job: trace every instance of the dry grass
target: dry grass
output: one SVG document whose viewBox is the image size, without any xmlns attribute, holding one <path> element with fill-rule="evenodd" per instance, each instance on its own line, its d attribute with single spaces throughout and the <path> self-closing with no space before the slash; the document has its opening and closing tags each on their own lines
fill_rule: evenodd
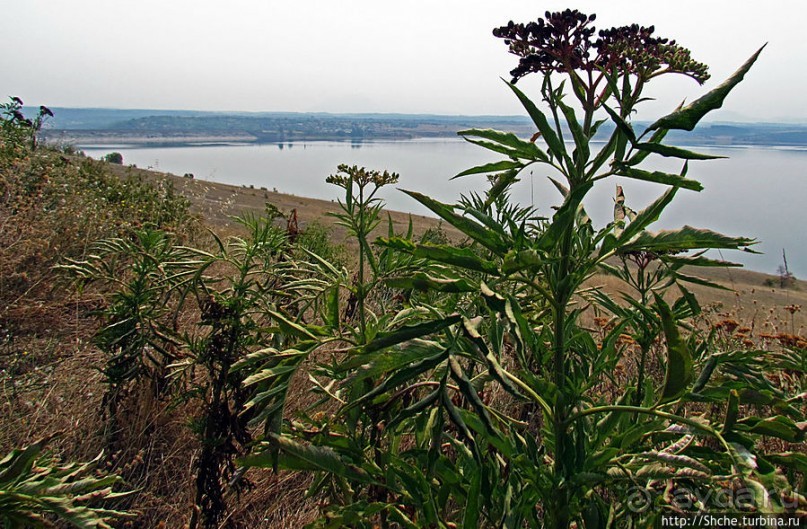
<svg viewBox="0 0 807 529">
<path fill-rule="evenodd" d="M 100 400 L 104 390 L 102 377 L 95 367 L 103 363 L 103 355 L 90 343 L 98 323 L 89 313 L 104 302 L 97 293 L 87 292 L 79 296 L 65 286 L 55 286 L 50 267 L 61 254 L 52 249 L 61 242 L 33 212 L 12 220 L 8 212 L 0 209 L 0 236 L 5 241 L 17 241 L 13 250 L 6 249 L 0 286 L 23 274 L 29 283 L 13 301 L 0 308 L 0 327 L 13 330 L 0 343 L 0 453 L 53 432 L 62 432 L 51 447 L 68 459 L 92 459 L 104 446 Z M 187 522 L 192 502 L 193 463 L 198 451 L 198 441 L 187 425 L 200 411 L 187 403 L 137 398 L 127 403 L 125 430 L 126 447 L 118 453 L 108 454 L 109 468 L 122 474 L 130 487 L 142 489 L 127 506 L 137 509 L 142 515 L 125 527 L 180 527 Z M 754 342 L 775 342 L 778 334 L 804 335 L 807 327 L 807 283 L 799 282 L 794 288 L 784 290 L 762 286 L 770 276 L 748 271 L 711 269 L 707 278 L 733 288 L 732 292 L 693 287 L 713 324 L 734 319 Z M 303 198 L 267 191 L 230 186 L 118 166 L 107 167 L 119 176 L 172 181 L 179 192 L 191 200 L 193 210 L 203 216 L 208 227 L 225 236 L 240 230 L 230 217 L 247 212 L 263 213 L 267 202 L 285 212 L 296 210 L 302 227 L 339 209 L 335 202 Z M 245 474 L 250 486 L 239 495 L 230 495 L 231 515 L 227 527 L 297 528 L 315 519 L 321 506 L 316 498 L 304 497 L 311 478 L 301 473 L 275 473 L 254 468 Z M 389 212 L 397 229 L 404 232 L 411 217 L 416 234 L 436 226 L 438 221 L 428 217 Z M 294 380 L 289 409 L 301 410 L 313 401 L 303 372 Z M 71 205 L 57 221 L 68 230 L 81 210 Z M 615 293 L 621 288 L 614 279 L 599 277 L 592 281 Z M 60 163 L 69 168 L 76 162 L 61 158 L 45 168 Z M 344 238 L 344 233 L 335 230 L 333 238 L 338 241 Z M 449 236 L 458 237 L 456 231 L 444 226 Z"/>
<path fill-rule="evenodd" d="M 766 281 L 777 281 L 777 276 L 736 268 L 711 268 L 693 271 L 694 274 L 727 287 L 730 291 L 718 290 L 696 285 L 691 287 L 704 307 L 708 307 L 714 312 L 741 320 L 757 329 L 766 328 L 803 335 L 807 329 L 807 281 L 798 281 L 790 288 L 782 289 L 765 286 Z M 281 193 L 194 180 L 165 173 L 156 173 L 139 169 L 112 166 L 122 176 L 136 174 L 148 179 L 170 179 L 179 190 L 192 201 L 194 211 L 203 216 L 207 225 L 219 233 L 236 233 L 240 228 L 231 218 L 247 212 L 262 213 L 267 202 L 286 213 L 296 210 L 302 228 L 312 221 L 321 221 L 339 210 L 337 202 L 293 196 Z M 454 240 L 461 236 L 454 228 L 434 218 L 394 211 L 388 211 L 396 230 L 404 233 L 411 218 L 415 233 L 420 234 L 439 225 Z M 617 293 L 620 287 L 615 279 L 601 277 L 592 282 Z M 338 227 L 334 227 L 333 241 L 343 241 L 346 235 Z M 805 308 L 792 315 L 784 308 L 794 305 Z M 381 223 L 377 235 L 386 235 L 386 223 Z"/>
<path fill-rule="evenodd" d="M 231 218 L 246 213 L 263 214 L 267 202 L 286 214 L 296 209 L 301 228 L 311 222 L 330 218 L 329 214 L 340 211 L 336 198 L 341 191 L 334 186 L 334 201 L 330 201 L 296 196 L 272 191 L 248 188 L 186 178 L 166 173 L 159 173 L 130 167 L 110 166 L 112 170 L 121 177 L 136 176 L 151 180 L 168 179 L 185 196 L 192 200 L 192 209 L 204 217 L 206 225 L 218 233 L 227 235 L 241 229 Z M 405 232 L 411 219 L 415 233 L 420 234 L 438 225 L 439 221 L 430 217 L 394 211 L 386 211 L 383 217 L 384 221 L 379 228 L 377 235 L 386 235 L 386 213 L 391 216 L 396 231 Z M 346 234 L 335 226 L 334 240 L 342 240 Z M 449 235 L 459 236 L 459 232 L 449 226 L 441 224 Z"/>
<path fill-rule="evenodd" d="M 721 290 L 698 285 L 688 285 L 689 289 L 696 294 L 698 300 L 708 316 L 716 320 L 723 319 L 732 319 L 751 329 L 751 336 L 756 336 L 760 333 L 786 333 L 804 336 L 807 331 L 807 281 L 797 281 L 792 288 L 782 289 L 765 286 L 766 280 L 775 278 L 766 274 L 740 269 L 706 269 L 693 271 L 691 275 L 696 275 L 725 286 L 728 290 Z M 607 291 L 616 294 L 625 289 L 616 278 L 599 276 L 590 281 L 591 285 L 601 286 Z"/>
</svg>

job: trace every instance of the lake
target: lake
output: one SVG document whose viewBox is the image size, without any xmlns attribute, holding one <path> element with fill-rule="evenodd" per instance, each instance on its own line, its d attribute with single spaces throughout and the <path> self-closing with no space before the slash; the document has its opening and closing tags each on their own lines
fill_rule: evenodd
<svg viewBox="0 0 807 529">
<path fill-rule="evenodd" d="M 337 188 L 323 182 L 342 163 L 398 172 L 401 176 L 397 187 L 419 191 L 445 202 L 452 202 L 462 194 L 484 191 L 486 185 L 484 177 L 477 175 L 451 180 L 452 176 L 472 166 L 500 159 L 497 155 L 459 139 L 417 139 L 404 141 L 377 141 L 360 143 L 317 141 L 283 144 L 239 144 L 151 147 L 119 145 L 79 146 L 87 155 L 98 158 L 112 151 L 121 152 L 125 163 L 181 175 L 192 172 L 196 179 L 273 189 L 285 193 L 331 200 L 340 198 Z M 691 162 L 688 177 L 700 180 L 706 189 L 699 193 L 681 189 L 654 229 L 679 227 L 685 224 L 712 229 L 730 235 L 755 237 L 762 242 L 755 247 L 765 255 L 723 251 L 724 259 L 740 262 L 755 270 L 774 274 L 782 261 L 782 248 L 786 249 L 790 270 L 799 278 L 807 278 L 807 195 L 807 148 L 765 147 L 696 147 L 699 152 L 723 155 L 729 159 Z M 588 212 L 598 226 L 608 222 L 612 216 L 614 187 L 618 183 L 624 187 L 627 205 L 638 211 L 651 202 L 665 189 L 661 186 L 619 178 L 596 186 L 586 204 Z M 551 206 L 559 204 L 559 194 L 546 179 L 548 172 L 542 165 L 526 171 L 513 189 L 513 198 L 523 204 L 534 204 L 543 215 L 551 215 Z M 382 195 L 391 209 L 426 214 L 427 210 L 399 190 L 389 189 Z M 648 165 L 654 169 L 678 172 L 677 162 L 661 158 Z"/>
</svg>

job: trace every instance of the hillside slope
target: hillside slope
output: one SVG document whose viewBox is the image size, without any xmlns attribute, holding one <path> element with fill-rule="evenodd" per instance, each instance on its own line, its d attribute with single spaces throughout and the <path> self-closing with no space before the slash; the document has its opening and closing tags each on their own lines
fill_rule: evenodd
<svg viewBox="0 0 807 529">
<path fill-rule="evenodd" d="M 222 235 L 243 233 L 231 216 L 266 211 L 267 203 L 288 215 L 294 210 L 301 230 L 316 222 L 330 225 L 338 203 L 202 181 L 119 166 L 39 149 L 0 167 L 4 193 L 0 205 L 0 236 L 3 242 L 0 320 L 0 453 L 59 431 L 50 448 L 70 460 L 90 460 L 103 449 L 103 396 L 107 387 L 100 370 L 107 356 L 98 349 L 94 336 L 101 322 L 96 313 L 110 303 L 108 294 L 92 287 L 81 290 L 66 281 L 53 267 L 68 258 L 80 258 L 97 238 L 126 234 L 143 225 L 157 225 L 191 244 L 212 244 L 204 227 Z M 127 444 L 106 457 L 106 469 L 120 473 L 138 494 L 118 506 L 141 512 L 134 527 L 178 527 L 186 522 L 192 502 L 192 486 L 194 465 L 200 454 L 199 442 L 190 424 L 194 424 L 199 409 L 183 399 L 164 400 L 139 399 L 125 408 Z M 740 269 L 710 269 L 707 278 L 734 290 L 695 289 L 705 310 L 702 324 L 718 329 L 737 328 L 741 335 L 762 344 L 775 345 L 779 335 L 805 335 L 807 296 L 807 283 L 799 282 L 788 290 L 764 286 L 773 277 Z M 301 473 L 274 473 L 269 470 L 249 470 L 248 486 L 240 496 L 229 498 L 234 527 L 299 527 L 315 518 L 320 509 L 316 499 L 304 499 L 311 478 Z M 405 231 L 410 221 L 418 234 L 441 224 L 437 219 L 389 211 L 396 232 Z M 310 383 L 303 379 L 295 381 L 290 407 L 298 409 L 311 400 Z M 616 295 L 620 287 L 605 277 L 593 278 Z M 345 233 L 333 227 L 331 242 L 345 241 Z M 459 237 L 456 231 L 442 224 L 447 237 Z M 194 320 L 181 321 L 191 328 Z"/>
</svg>

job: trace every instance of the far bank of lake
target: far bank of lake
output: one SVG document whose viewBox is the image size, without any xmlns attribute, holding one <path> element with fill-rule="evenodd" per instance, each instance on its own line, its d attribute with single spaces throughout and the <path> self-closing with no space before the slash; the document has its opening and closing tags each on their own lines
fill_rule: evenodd
<svg viewBox="0 0 807 529">
<path fill-rule="evenodd" d="M 483 176 L 470 176 L 452 180 L 453 176 L 467 168 L 499 159 L 495 154 L 461 140 L 440 138 L 397 141 L 348 142 L 320 141 L 274 144 L 201 144 L 161 147 L 118 145 L 78 145 L 87 155 L 97 158 L 115 150 L 123 155 L 124 163 L 180 175 L 191 173 L 197 179 L 268 189 L 297 195 L 330 200 L 340 199 L 337 188 L 323 182 L 342 163 L 400 172 L 399 188 L 417 190 L 445 202 L 452 202 L 462 194 L 483 191 L 487 185 Z M 752 147 L 696 147 L 698 151 L 730 157 L 726 159 L 690 163 L 688 176 L 703 182 L 705 190 L 700 193 L 682 190 L 655 227 L 659 229 L 679 227 L 684 224 L 712 229 L 728 234 L 754 237 L 762 241 L 757 247 L 764 255 L 723 252 L 724 259 L 741 262 L 752 269 L 773 274 L 782 261 L 782 248 L 786 249 L 790 270 L 799 278 L 807 276 L 807 149 L 788 147 L 756 146 Z M 615 183 L 623 185 L 628 205 L 638 211 L 664 190 L 660 186 L 619 178 L 595 187 L 586 207 L 597 225 L 603 225 L 611 219 Z M 551 216 L 551 206 L 559 204 L 559 195 L 545 177 L 549 174 L 544 166 L 536 166 L 524 172 L 513 190 L 513 198 L 523 204 L 534 204 L 540 214 Z M 387 189 L 383 196 L 391 209 L 424 214 L 428 211 L 397 189 Z M 670 160 L 661 158 L 652 162 L 652 168 L 676 172 L 681 168 Z"/>
</svg>

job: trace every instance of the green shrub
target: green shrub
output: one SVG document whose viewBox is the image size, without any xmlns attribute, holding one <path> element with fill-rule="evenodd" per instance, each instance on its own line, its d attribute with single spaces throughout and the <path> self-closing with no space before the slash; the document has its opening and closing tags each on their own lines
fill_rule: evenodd
<svg viewBox="0 0 807 529">
<path fill-rule="evenodd" d="M 23 101 L 17 97 L 10 97 L 8 103 L 0 105 L 0 154 L 4 156 L 12 155 L 16 152 L 36 149 L 38 140 L 37 136 L 43 125 L 48 118 L 53 116 L 51 110 L 44 106 L 40 106 L 38 112 L 34 118 L 27 118 L 23 112 Z"/>
<path fill-rule="evenodd" d="M 104 164 L 88 159 L 71 159 L 49 149 L 23 150 L 0 154 L 0 219 L 4 227 L 0 234 L 0 318 L 9 318 L 21 324 L 26 324 L 25 311 L 34 299 L 42 302 L 50 299 L 54 266 L 68 259 L 81 259 L 93 241 L 113 237 L 128 236 L 131 230 L 146 227 L 159 228 L 173 232 L 184 241 L 196 233 L 196 217 L 190 213 L 190 201 L 178 194 L 169 181 L 150 182 L 134 174 L 123 179 L 109 172 Z"/>
<path fill-rule="evenodd" d="M 109 153 L 103 157 L 103 161 L 114 164 L 121 165 L 123 164 L 123 157 L 121 153 L 117 152 Z"/>
<path fill-rule="evenodd" d="M 333 242 L 333 230 L 329 227 L 319 221 L 315 220 L 307 224 L 300 232 L 297 238 L 296 243 L 300 248 L 313 253 L 339 268 L 347 266 L 348 262 L 346 248 L 344 244 L 338 244 Z"/>
<path fill-rule="evenodd" d="M 100 283 L 111 292 L 108 304 L 99 312 L 102 322 L 100 329 L 95 333 L 95 343 L 106 355 L 105 365 L 99 368 L 103 374 L 106 387 L 102 403 L 107 447 L 114 452 L 120 445 L 119 408 L 126 398 L 141 399 L 144 390 L 159 398 L 167 386 L 168 364 L 177 359 L 180 338 L 172 323 L 181 288 L 195 272 L 189 262 L 193 254 L 190 250 L 175 245 L 175 240 L 164 232 L 152 229 L 134 230 L 128 237 L 104 239 L 91 245 L 86 260 L 69 260 L 58 268 L 72 275 L 83 285 L 93 282 Z"/>
</svg>

